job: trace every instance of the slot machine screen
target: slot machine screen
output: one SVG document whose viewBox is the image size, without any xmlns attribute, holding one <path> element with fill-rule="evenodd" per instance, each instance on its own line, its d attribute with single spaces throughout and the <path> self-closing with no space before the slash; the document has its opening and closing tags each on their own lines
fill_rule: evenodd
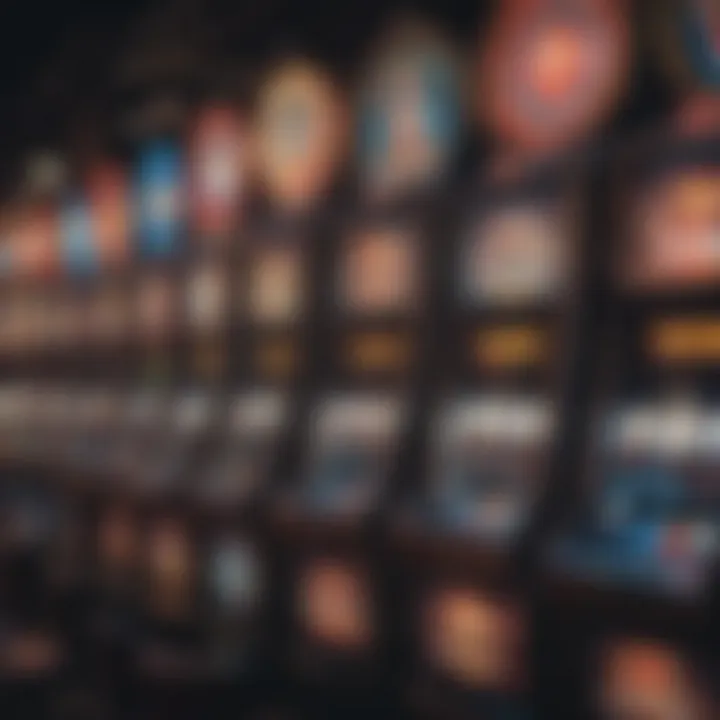
<svg viewBox="0 0 720 720">
<path fill-rule="evenodd" d="M 356 234 L 347 242 L 344 250 L 343 265 L 338 278 L 338 293 L 342 307 L 346 312 L 366 315 L 381 314 L 405 314 L 417 309 L 419 291 L 419 246 L 413 233 L 400 228 L 378 228 L 363 231 Z"/>
<path fill-rule="evenodd" d="M 713 284 L 720 276 L 720 256 L 717 249 L 720 237 L 720 211 L 717 200 L 720 195 L 720 170 L 708 167 L 689 171 L 668 173 L 645 184 L 634 204 L 631 228 L 631 247 L 621 269 L 621 275 L 631 287 L 637 290 L 658 291 Z"/>
<path fill-rule="evenodd" d="M 367 648 L 372 642 L 375 624 L 367 579 L 358 569 L 345 563 L 327 559 L 319 559 L 303 567 L 298 584 L 297 611 L 301 625 L 312 640 L 340 649 L 353 651 Z"/>
<path fill-rule="evenodd" d="M 197 119 L 191 140 L 190 163 L 191 174 L 190 178 L 191 200 L 194 229 L 201 235 L 201 239 L 206 242 L 231 232 L 239 206 L 245 180 L 248 150 L 247 143 L 241 120 L 231 108 L 218 105 L 204 108 Z"/>
<path fill-rule="evenodd" d="M 249 311 L 253 320 L 262 323 L 290 323 L 297 319 L 303 312 L 305 293 L 301 248 L 288 243 L 271 246 L 258 251 L 251 264 L 249 287 Z"/>
<path fill-rule="evenodd" d="M 543 478 L 542 470 L 553 435 L 554 416 L 551 402 L 543 397 L 499 395 L 466 396 L 448 401 L 439 414 L 435 436 L 437 440 L 433 486 L 430 491 L 443 522 L 453 530 L 476 534 L 488 541 L 505 542 L 515 537 L 525 526 L 539 491 L 539 484 Z"/>
<path fill-rule="evenodd" d="M 180 151 L 173 143 L 155 142 L 145 147 L 141 153 L 139 162 L 137 184 L 139 251 L 141 258 L 150 259 L 170 257 L 178 251 L 182 239 L 181 234 L 183 229 L 184 169 Z"/>
<path fill-rule="evenodd" d="M 187 312 L 191 327 L 197 330 L 215 330 L 222 322 L 226 306 L 227 284 L 227 278 L 224 270 L 221 266 L 208 264 L 200 267 L 192 271 L 188 280 L 186 301 L 187 305 Z"/>
<path fill-rule="evenodd" d="M 279 391 L 270 390 L 242 391 L 232 400 L 228 414 L 228 427 L 223 442 L 223 447 L 213 460 L 207 476 L 201 486 L 201 494 L 207 501 L 224 502 L 241 500 L 250 496 L 265 479 L 273 458 L 273 449 L 288 418 L 288 398 Z"/>
<path fill-rule="evenodd" d="M 314 512 L 355 516 L 369 511 L 380 498 L 385 480 L 391 471 L 394 453 L 402 430 L 403 416 L 402 402 L 395 395 L 375 395 L 356 395 L 328 397 L 316 407 L 311 430 L 310 466 L 304 493 L 304 500 Z"/>
<path fill-rule="evenodd" d="M 703 583 L 705 566 L 718 548 L 717 521 L 717 493 L 710 478 L 718 459 L 717 410 L 684 400 L 665 399 L 623 404 L 607 418 L 603 463 L 599 465 L 601 475 L 599 500 L 601 532 L 617 541 L 615 549 L 606 549 L 608 570 L 678 592 L 692 592 Z"/>
<path fill-rule="evenodd" d="M 481 216 L 472 226 L 464 241 L 458 260 L 459 288 L 464 302 L 471 306 L 511 306 L 527 302 L 558 301 L 565 297 L 571 275 L 568 212 L 564 209 L 548 202 L 531 204 L 512 204 Z"/>
<path fill-rule="evenodd" d="M 181 619 L 186 617 L 193 601 L 193 587 L 195 579 L 195 559 L 187 527 L 181 521 L 174 519 L 161 519 L 151 527 L 147 538 L 150 604 L 158 615 L 167 619 Z"/>
<path fill-rule="evenodd" d="M 423 609 L 423 655 L 427 663 L 448 680 L 466 688 L 494 691 L 516 691 L 522 682 L 521 661 L 524 630 L 521 616 L 516 607 L 497 598 L 486 596 L 476 590 L 459 587 L 443 587 L 427 596 Z"/>
<path fill-rule="evenodd" d="M 261 561 L 256 548 L 251 542 L 240 537 L 230 536 L 215 538 L 210 551 L 208 566 L 208 581 L 212 596 L 217 606 L 222 612 L 233 615 L 244 615 L 253 610 L 261 600 L 263 587 L 263 575 Z"/>
<path fill-rule="evenodd" d="M 189 391 L 181 396 L 175 403 L 171 411 L 175 428 L 180 437 L 191 439 L 210 427 L 215 409 L 215 399 L 211 393 L 203 391 Z"/>
<path fill-rule="evenodd" d="M 679 718 L 690 720 L 708 720 L 711 716 L 709 701 L 702 689 L 687 659 L 679 655 L 671 648 L 656 642 L 637 640 L 622 640 L 607 645 L 602 653 L 597 702 L 600 717 L 609 720 L 623 720 L 641 717 L 650 720 L 672 720 Z"/>
</svg>

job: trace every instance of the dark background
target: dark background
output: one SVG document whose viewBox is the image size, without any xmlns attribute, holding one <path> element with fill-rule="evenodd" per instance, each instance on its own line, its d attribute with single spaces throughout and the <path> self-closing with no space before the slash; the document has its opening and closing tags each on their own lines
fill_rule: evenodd
<svg viewBox="0 0 720 720">
<path fill-rule="evenodd" d="M 431 0 L 400 1 L 388 0 L 67 0 L 63 1 L 5 0 L 0 6 L 0 173 L 5 191 L 14 184 L 23 153 L 32 147 L 65 143 L 72 128 L 77 133 L 85 115 L 92 121 L 116 112 L 120 88 L 134 81 L 125 68 L 132 57 L 140 67 L 148 65 L 142 59 L 148 51 L 162 54 L 165 48 L 181 48 L 176 75 L 187 74 L 181 65 L 212 76 L 214 67 L 234 62 L 252 77 L 275 54 L 300 49 L 331 65 L 343 81 L 350 83 L 364 51 L 389 17 L 398 12 L 415 9 L 441 25 L 469 55 L 478 38 L 482 21 L 492 9 L 493 1 Z M 646 62 L 637 65 L 630 95 L 619 117 L 620 126 L 642 122 L 665 104 L 667 92 L 657 74 Z"/>
</svg>

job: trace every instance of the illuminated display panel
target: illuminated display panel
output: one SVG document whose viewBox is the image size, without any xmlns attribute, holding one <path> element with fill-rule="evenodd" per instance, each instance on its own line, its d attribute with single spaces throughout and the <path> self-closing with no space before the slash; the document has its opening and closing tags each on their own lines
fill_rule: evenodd
<svg viewBox="0 0 720 720">
<path fill-rule="evenodd" d="M 452 681 L 468 688 L 498 691 L 516 690 L 522 681 L 523 624 L 518 609 L 509 603 L 486 596 L 472 589 L 459 587 L 439 589 L 429 595 L 423 608 L 423 650 L 426 660 L 437 671 Z"/>
<path fill-rule="evenodd" d="M 711 91 L 720 87 L 720 8 L 715 0 L 689 0 L 685 2 L 677 2 L 673 0 L 661 0 L 656 9 L 657 48 L 660 61 L 664 64 L 674 80 L 692 88 Z"/>
<path fill-rule="evenodd" d="M 720 170 L 708 167 L 673 173 L 657 179 L 642 190 L 634 205 L 630 230 L 630 246 L 622 258 L 621 276 L 631 287 L 650 291 L 683 289 L 709 285 L 720 280 L 720 208 L 717 199 L 720 195 Z"/>
<path fill-rule="evenodd" d="M 375 620 L 371 599 L 365 577 L 356 568 L 334 560 L 317 560 L 302 569 L 297 588 L 297 608 L 298 618 L 305 632 L 314 640 L 323 644 L 350 651 L 365 649 L 372 643 Z"/>
<path fill-rule="evenodd" d="M 229 106 L 216 105 L 203 108 L 196 120 L 190 143 L 190 186 L 193 226 L 204 242 L 231 233 L 242 204 L 242 195 L 246 181 L 249 150 L 246 131 L 238 114 Z"/>
<path fill-rule="evenodd" d="M 430 27 L 411 20 L 392 27 L 372 54 L 366 68 L 360 91 L 361 122 L 359 140 L 359 155 L 360 174 L 368 192 L 377 197 L 386 197 L 392 194 L 415 189 L 442 178 L 457 146 L 462 123 L 460 102 L 461 90 L 456 58 L 449 44 Z"/>
<path fill-rule="evenodd" d="M 431 491 L 440 521 L 454 530 L 477 534 L 488 540 L 507 541 L 525 526 L 543 478 L 542 467 L 554 435 L 555 419 L 552 404 L 546 399 L 529 396 L 485 395 L 448 401 L 438 414 L 434 431 L 436 446 L 433 459 L 433 484 Z"/>
<path fill-rule="evenodd" d="M 100 264 L 104 267 L 115 267 L 127 261 L 131 252 L 132 208 L 128 180 L 121 166 L 111 163 L 106 163 L 93 168 L 88 177 L 89 208 L 91 233 L 96 245 Z"/>
<path fill-rule="evenodd" d="M 282 392 L 268 390 L 242 391 L 233 400 L 229 409 L 227 421 L 227 434 L 224 440 L 224 447 L 216 456 L 200 488 L 201 495 L 206 501 L 219 503 L 238 502 L 250 496 L 266 478 L 278 437 L 288 418 L 288 399 Z"/>
<path fill-rule="evenodd" d="M 257 251 L 251 265 L 249 284 L 249 315 L 255 322 L 273 324 L 291 323 L 300 318 L 305 310 L 305 298 L 306 292 L 303 261 L 300 247 L 280 244 Z"/>
<path fill-rule="evenodd" d="M 181 522 L 172 519 L 158 521 L 151 529 L 147 539 L 150 600 L 151 606 L 161 616 L 173 618 L 186 616 L 193 602 L 193 597 L 195 574 L 194 557 L 187 529 Z"/>
<path fill-rule="evenodd" d="M 209 330 L 216 329 L 223 321 L 227 306 L 227 297 L 228 291 L 226 274 L 222 267 L 213 265 L 205 265 L 190 273 L 187 285 L 186 294 L 187 311 L 190 324 L 194 329 L 203 330 Z"/>
<path fill-rule="evenodd" d="M 303 500 L 313 511 L 354 515 L 368 511 L 378 499 L 389 470 L 389 465 L 403 426 L 403 406 L 398 397 L 390 395 L 331 396 L 318 404 L 312 422 L 309 472 L 303 492 Z"/>
<path fill-rule="evenodd" d="M 602 671 L 600 677 L 597 700 L 601 718 L 609 720 L 622 720 L 640 717 L 650 720 L 673 720 L 680 717 L 689 720 L 709 720 L 711 716 L 709 701 L 703 694 L 686 660 L 670 647 L 656 642 L 639 640 L 618 641 L 605 648 L 601 661 Z"/>
<path fill-rule="evenodd" d="M 628 67 L 630 34 L 623 4 L 615 0 L 513 0 L 501 4 L 496 20 L 490 31 L 488 43 L 483 44 L 482 75 L 476 96 L 478 110 L 495 132 L 510 144 L 533 151 L 552 152 L 590 134 L 595 127 L 605 120 L 621 91 Z"/>
<path fill-rule="evenodd" d="M 692 596 L 703 590 L 708 579 L 708 569 L 718 549 L 717 508 L 718 493 L 714 479 L 720 459 L 720 426 L 717 407 L 702 406 L 690 399 L 669 398 L 620 404 L 609 410 L 599 426 L 599 454 L 593 466 L 595 515 L 582 532 L 555 547 L 557 561 L 572 571 L 607 581 L 628 584 L 679 597 Z"/>
<path fill-rule="evenodd" d="M 256 607 L 262 596 L 263 577 L 260 559 L 255 548 L 250 542 L 234 537 L 216 538 L 211 548 L 208 565 L 208 581 L 214 599 L 222 610 L 232 613 L 246 613 Z"/>
<path fill-rule="evenodd" d="M 256 120 L 258 168 L 261 180 L 271 200 L 280 207 L 293 210 L 306 207 L 320 198 L 329 187 L 343 154 L 346 142 L 347 124 L 346 111 L 332 80 L 324 71 L 308 62 L 300 61 L 287 62 L 274 70 L 261 89 Z"/>
<path fill-rule="evenodd" d="M 405 314 L 417 309 L 419 303 L 420 285 L 419 246 L 413 233 L 398 228 L 379 228 L 357 233 L 346 244 L 337 281 L 341 307 L 347 312 L 360 315 L 382 315 Z"/>
<path fill-rule="evenodd" d="M 458 287 L 462 300 L 471 306 L 511 306 L 524 303 L 563 300 L 568 292 L 571 273 L 571 262 L 568 214 L 564 208 L 539 204 L 515 204 L 485 215 L 471 227 L 458 256 L 457 274 L 459 278 Z"/>
<path fill-rule="evenodd" d="M 185 184 L 183 160 L 179 147 L 169 142 L 158 141 L 150 143 L 141 150 L 137 169 L 136 188 L 139 245 L 138 249 L 141 259 L 164 259 L 172 256 L 178 251 L 182 239 Z"/>
</svg>

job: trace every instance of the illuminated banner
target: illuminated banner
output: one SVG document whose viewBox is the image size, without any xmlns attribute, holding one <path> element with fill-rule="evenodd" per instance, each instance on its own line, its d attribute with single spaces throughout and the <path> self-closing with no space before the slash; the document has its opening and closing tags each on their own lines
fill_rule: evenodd
<svg viewBox="0 0 720 720">
<path fill-rule="evenodd" d="M 130 252 L 130 236 L 132 228 L 132 212 L 127 177 L 120 166 L 107 163 L 94 168 L 89 175 L 88 184 L 92 233 L 100 263 L 105 267 L 118 265 L 128 260 Z"/>
<path fill-rule="evenodd" d="M 257 122 L 258 134 L 258 169 L 267 194 L 277 206 L 288 209 L 304 208 L 319 198 L 328 188 L 337 169 L 346 145 L 347 125 L 346 112 L 333 81 L 325 71 L 306 61 L 295 61 L 283 64 L 274 70 L 261 89 Z"/>
<path fill-rule="evenodd" d="M 646 347 L 651 356 L 659 362 L 680 363 L 710 363 L 720 361 L 720 318 L 711 317 L 688 317 L 664 318 L 656 321 L 649 326 L 646 332 Z"/>
<path fill-rule="evenodd" d="M 442 36 L 420 23 L 410 21 L 391 28 L 370 59 L 361 88 L 361 108 L 359 142 L 359 160 L 361 175 L 368 191 L 377 196 L 414 189 L 442 177 L 457 146 L 461 129 L 460 82 L 456 58 L 452 49 Z"/>
<path fill-rule="evenodd" d="M 365 373 L 388 372 L 397 373 L 408 369 L 413 359 L 414 344 L 408 334 L 399 332 L 369 331 L 350 335 L 345 341 L 344 356 L 347 367 L 354 372 Z"/>
<path fill-rule="evenodd" d="M 162 259 L 171 257 L 178 252 L 184 227 L 183 209 L 184 189 L 183 165 L 180 150 L 176 145 L 168 142 L 156 142 L 145 147 L 140 156 L 137 180 L 137 190 L 139 249 L 141 257 L 148 259 Z"/>
<path fill-rule="evenodd" d="M 685 84 L 712 91 L 720 88 L 720 4 L 715 0 L 661 0 L 652 10 L 658 31 L 658 48 L 660 59 L 674 76 Z"/>
<path fill-rule="evenodd" d="M 480 329 L 471 336 L 471 345 L 474 357 L 482 370 L 516 370 L 541 366 L 549 360 L 552 345 L 547 330 L 529 325 L 512 325 L 506 326 Z"/>
<path fill-rule="evenodd" d="M 224 236 L 232 232 L 237 213 L 242 204 L 242 193 L 245 185 L 248 160 L 247 138 L 239 118 L 231 108 L 219 105 L 204 108 L 198 117 L 190 143 L 190 194 L 193 229 L 204 238 Z"/>
<path fill-rule="evenodd" d="M 623 2 L 616 0 L 510 0 L 501 4 L 495 24 L 491 26 L 488 44 L 483 46 L 483 76 L 476 95 L 476 106 L 496 133 L 514 145 L 541 152 L 556 150 L 590 134 L 606 117 L 618 98 L 628 69 L 630 36 Z"/>
</svg>

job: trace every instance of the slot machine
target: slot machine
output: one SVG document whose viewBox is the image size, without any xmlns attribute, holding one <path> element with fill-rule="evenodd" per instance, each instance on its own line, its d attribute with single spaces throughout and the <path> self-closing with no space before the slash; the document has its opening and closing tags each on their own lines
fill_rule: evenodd
<svg viewBox="0 0 720 720">
<path fill-rule="evenodd" d="M 430 335 L 429 329 L 433 232 L 437 229 L 437 194 L 446 178 L 460 128 L 459 87 L 454 54 L 443 38 L 422 22 L 405 17 L 387 30 L 368 60 L 359 90 L 356 191 L 337 216 L 324 258 L 321 355 L 302 434 L 299 461 L 276 510 L 290 559 L 290 655 L 294 677 L 311 713 L 365 713 L 390 707 L 394 633 L 390 619 L 394 609 L 390 567 L 381 542 L 382 521 L 395 493 L 408 451 Z"/>
<path fill-rule="evenodd" d="M 167 451 L 161 451 L 169 461 L 162 470 L 161 483 L 170 483 L 174 490 L 158 488 L 165 499 L 157 503 L 147 520 L 148 543 L 158 551 L 151 554 L 146 572 L 144 604 L 155 628 L 139 659 L 141 676 L 153 680 L 181 679 L 190 687 L 204 686 L 216 671 L 207 667 L 202 622 L 204 579 L 202 523 L 195 508 L 196 486 L 202 482 L 205 465 L 213 459 L 213 442 L 224 411 L 228 352 L 232 255 L 240 216 L 244 210 L 248 147 L 243 117 L 235 103 L 226 97 L 212 96 L 200 106 L 190 127 L 187 176 L 188 224 L 186 260 L 179 272 L 178 342 L 175 347 L 175 385 L 167 410 Z"/>
<path fill-rule="evenodd" d="M 56 216 L 47 177 L 39 177 L 32 161 L 27 168 L 17 207 L 8 231 L 11 259 L 11 275 L 5 280 L 6 302 L 11 306 L 6 317 L 4 351 L 10 351 L 5 376 L 5 448 L 10 452 L 0 488 L 0 523 L 3 529 L 0 545 L 1 568 L 0 619 L 2 638 L 0 645 L 0 682 L 9 692 L 7 702 L 20 701 L 24 688 L 27 692 L 24 707 L 48 701 L 48 691 L 67 667 L 68 648 L 63 631 L 63 615 L 55 602 L 63 598 L 53 576 L 57 560 L 57 543 L 65 517 L 65 503 L 37 462 L 38 432 L 43 412 L 44 371 L 42 312 L 44 286 L 55 269 Z"/>
<path fill-rule="evenodd" d="M 258 197 L 242 230 L 233 269 L 231 362 L 224 419 L 215 439 L 215 448 L 197 482 L 198 503 L 205 525 L 206 568 L 204 612 L 210 657 L 221 675 L 231 672 L 261 704 L 265 700 L 281 702 L 284 695 L 283 566 L 266 511 L 297 453 L 299 423 L 314 365 L 320 254 L 333 203 L 345 146 L 345 107 L 334 80 L 326 70 L 305 58 L 283 58 L 272 64 L 258 89 L 252 130 Z"/>
<path fill-rule="evenodd" d="M 709 718 L 717 716 L 717 567 L 716 408 L 716 263 L 712 240 L 717 234 L 720 191 L 717 28 L 718 18 L 716 3 L 660 3 L 652 26 L 662 59 L 682 82 L 676 110 L 623 145 L 613 168 L 611 242 L 607 248 L 607 318 L 598 349 L 603 359 L 594 399 L 587 448 L 580 473 L 582 495 L 571 516 L 551 538 L 546 551 L 547 590 L 554 610 L 553 640 L 554 696 L 550 712 L 564 706 L 587 717 Z M 574 694 L 559 691 L 560 684 L 577 688 Z"/>
<path fill-rule="evenodd" d="M 536 624 L 538 601 L 536 586 L 537 547 L 552 512 L 556 488 L 567 486 L 574 442 L 568 439 L 578 419 L 578 382 L 582 367 L 580 332 L 587 313 L 589 201 L 592 178 L 592 135 L 611 113 L 627 69 L 628 31 L 620 4 L 607 1 L 571 2 L 518 1 L 499 4 L 485 29 L 473 84 L 475 119 L 487 134 L 487 153 L 452 205 L 439 268 L 438 340 L 415 480 L 393 525 L 393 538 L 402 561 L 408 655 L 411 659 L 403 699 L 420 717 L 536 717 L 538 696 Z"/>
</svg>

